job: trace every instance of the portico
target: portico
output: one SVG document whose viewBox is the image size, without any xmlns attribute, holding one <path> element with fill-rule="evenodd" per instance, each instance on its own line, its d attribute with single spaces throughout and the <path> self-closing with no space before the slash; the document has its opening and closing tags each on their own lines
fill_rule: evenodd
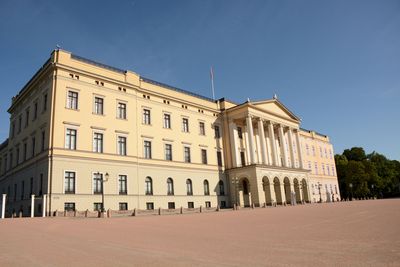
<svg viewBox="0 0 400 267">
<path fill-rule="evenodd" d="M 255 102 L 247 102 L 225 111 L 228 119 L 228 126 L 231 162 L 227 162 L 227 172 L 231 182 L 232 201 L 240 206 L 257 205 L 292 204 L 309 202 L 308 177 L 309 171 L 304 169 L 299 133 L 300 119 L 287 109 L 284 105 L 275 98 L 270 100 Z"/>
</svg>

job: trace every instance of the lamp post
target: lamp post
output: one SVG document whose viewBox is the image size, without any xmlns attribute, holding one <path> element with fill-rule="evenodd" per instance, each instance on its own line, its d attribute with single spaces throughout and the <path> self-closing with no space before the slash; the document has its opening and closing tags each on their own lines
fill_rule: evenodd
<svg viewBox="0 0 400 267">
<path fill-rule="evenodd" d="M 99 172 L 97 172 L 97 175 L 101 177 L 101 185 L 102 201 L 101 211 L 103 214 L 105 210 L 104 205 L 104 182 L 107 182 L 109 178 L 109 175 L 107 171 L 105 175 L 104 174 L 105 178 L 106 179 L 103 179 L 103 175 Z"/>
<path fill-rule="evenodd" d="M 354 200 L 353 199 L 353 194 L 352 190 L 353 184 L 351 183 L 349 183 L 350 190 L 351 196 L 350 201 Z"/>
<path fill-rule="evenodd" d="M 371 185 L 371 190 L 372 192 L 371 191 L 372 194 L 373 199 L 375 197 L 374 194 L 374 184 Z"/>
<path fill-rule="evenodd" d="M 319 181 L 318 183 L 318 187 L 319 193 L 320 198 L 319 203 L 322 203 L 322 199 L 321 190 L 322 183 L 321 185 Z"/>
</svg>

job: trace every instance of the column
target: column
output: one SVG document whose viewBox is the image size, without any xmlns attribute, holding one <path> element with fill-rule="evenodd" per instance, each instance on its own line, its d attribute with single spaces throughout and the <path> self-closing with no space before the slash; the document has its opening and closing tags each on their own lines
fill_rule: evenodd
<svg viewBox="0 0 400 267">
<path fill-rule="evenodd" d="M 33 219 L 34 215 L 34 202 L 35 196 L 33 193 L 31 196 L 31 216 Z"/>
<path fill-rule="evenodd" d="M 280 123 L 279 128 L 279 132 L 281 144 L 281 148 L 283 155 L 283 166 L 288 167 L 288 159 L 287 152 L 286 139 L 284 138 L 284 134 L 283 127 Z"/>
<path fill-rule="evenodd" d="M 274 127 L 272 122 L 269 122 L 268 127 L 268 128 L 270 139 L 272 151 L 272 161 L 271 163 L 276 166 L 278 166 L 277 157 L 276 141 L 275 140 Z"/>
<path fill-rule="evenodd" d="M 4 219 L 5 218 L 5 214 L 6 200 L 6 196 L 7 196 L 6 194 L 2 194 L 2 198 L 1 213 L 1 219 Z"/>
<path fill-rule="evenodd" d="M 304 169 L 303 159 L 301 146 L 300 139 L 299 130 L 297 130 L 295 136 L 296 134 L 296 143 L 298 155 L 299 163 L 300 168 L 303 169 Z"/>
<path fill-rule="evenodd" d="M 43 194 L 42 199 L 43 199 L 42 204 L 42 217 L 46 217 L 46 204 L 47 206 L 46 199 L 47 195 L 45 194 Z"/>
<path fill-rule="evenodd" d="M 275 201 L 275 204 L 277 200 L 276 197 L 275 189 L 273 181 L 271 184 L 270 182 L 270 186 L 271 200 L 272 204 L 271 202 L 272 206 Z"/>
<path fill-rule="evenodd" d="M 263 164 L 267 164 L 267 157 L 266 140 L 264 130 L 264 126 L 263 122 L 261 118 L 259 118 L 258 123 L 258 131 L 260 140 L 261 150 L 261 154 L 262 162 Z"/>
<path fill-rule="evenodd" d="M 255 154 L 254 147 L 255 149 L 254 142 L 254 134 L 253 130 L 252 119 L 249 113 L 246 119 L 247 129 L 247 130 L 249 142 L 248 144 L 249 144 L 250 163 L 253 164 L 255 163 Z"/>
<path fill-rule="evenodd" d="M 282 204 L 286 203 L 286 196 L 284 188 L 284 183 L 282 182 L 280 182 L 281 196 L 282 200 Z"/>
<path fill-rule="evenodd" d="M 296 167 L 295 162 L 295 153 L 293 143 L 294 139 L 293 141 L 293 133 L 291 128 L 289 128 L 288 132 L 289 142 L 289 146 L 291 162 L 291 167 L 294 168 Z"/>
<path fill-rule="evenodd" d="M 229 123 L 229 130 L 231 142 L 231 154 L 233 167 L 238 167 L 240 166 L 239 162 L 240 163 L 238 147 L 238 136 L 236 124 L 232 121 L 230 122 Z"/>
</svg>

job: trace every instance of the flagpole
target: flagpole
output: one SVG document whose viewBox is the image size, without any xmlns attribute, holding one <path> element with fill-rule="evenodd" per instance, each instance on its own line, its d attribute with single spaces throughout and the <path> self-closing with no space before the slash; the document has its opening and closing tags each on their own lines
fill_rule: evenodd
<svg viewBox="0 0 400 267">
<path fill-rule="evenodd" d="M 213 100 L 215 100 L 215 96 L 214 85 L 214 75 L 212 65 L 210 71 L 211 78 L 211 82 L 212 92 Z"/>
</svg>

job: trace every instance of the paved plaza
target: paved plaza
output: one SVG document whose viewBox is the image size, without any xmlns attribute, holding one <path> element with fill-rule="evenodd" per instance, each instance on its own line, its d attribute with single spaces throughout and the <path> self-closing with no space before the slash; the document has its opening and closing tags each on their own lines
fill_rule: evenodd
<svg viewBox="0 0 400 267">
<path fill-rule="evenodd" d="M 39 218 L 7 219 L 0 222 L 0 266 L 400 266 L 400 199 L 392 199 L 304 205 L 291 207 L 263 208 L 197 214 L 112 218 L 106 219 L 90 218 Z"/>
</svg>

